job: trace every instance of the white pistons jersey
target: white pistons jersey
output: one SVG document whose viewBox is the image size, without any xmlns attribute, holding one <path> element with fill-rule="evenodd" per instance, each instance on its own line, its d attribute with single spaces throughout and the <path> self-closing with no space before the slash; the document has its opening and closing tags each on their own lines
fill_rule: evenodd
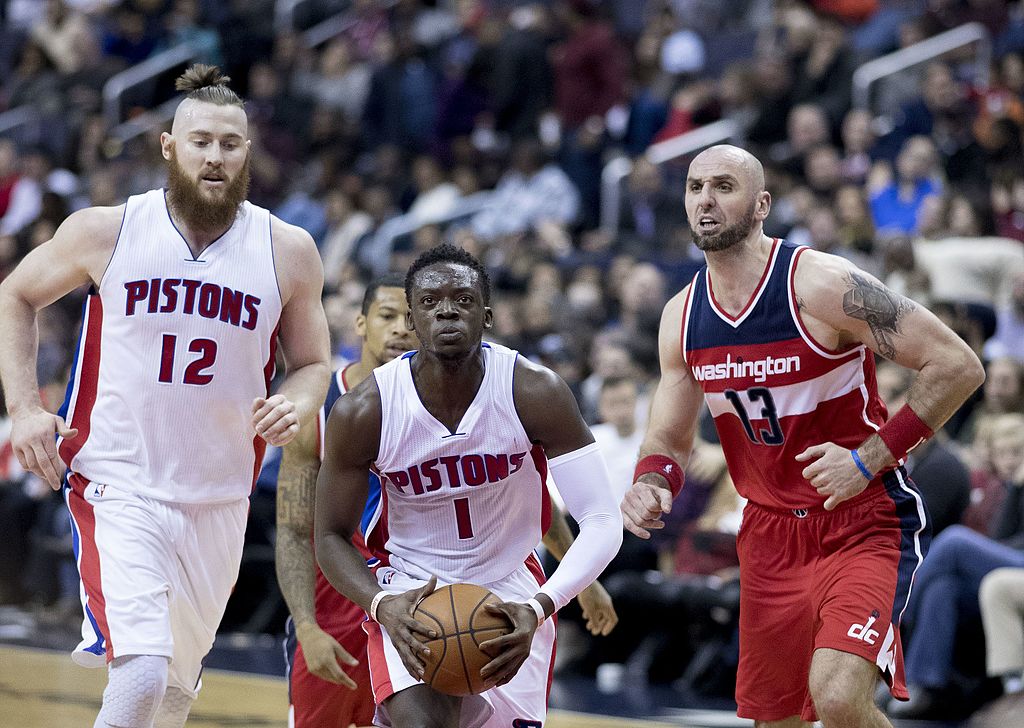
<svg viewBox="0 0 1024 728">
<path fill-rule="evenodd" d="M 530 442 L 513 403 L 513 373 L 518 353 L 497 344 L 483 344 L 485 372 L 478 391 L 454 433 L 429 413 L 416 392 L 410 368 L 414 351 L 373 370 L 381 396 L 382 418 L 380 445 L 374 468 L 381 478 L 389 564 L 413 577 L 426 579 L 435 574 L 441 583 L 471 582 L 484 585 L 503 578 L 520 568 L 540 541 L 551 517 L 546 485 L 547 463 L 541 447 Z"/>
<path fill-rule="evenodd" d="M 282 306 L 273 257 L 269 211 L 244 202 L 232 227 L 196 258 L 170 218 L 162 189 L 129 198 L 116 245 L 97 291 L 93 290 L 86 301 L 81 335 L 62 413 L 69 425 L 80 430 L 75 439 L 58 439 L 59 452 L 69 468 L 92 482 L 112 485 L 155 499 L 183 503 L 227 502 L 249 496 L 266 446 L 251 425 L 252 400 L 267 394 L 274 367 L 277 329 Z"/>
</svg>

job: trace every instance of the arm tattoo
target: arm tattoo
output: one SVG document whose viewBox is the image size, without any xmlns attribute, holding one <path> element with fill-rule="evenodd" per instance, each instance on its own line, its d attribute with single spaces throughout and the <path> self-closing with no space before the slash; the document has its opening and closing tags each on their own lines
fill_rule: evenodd
<svg viewBox="0 0 1024 728">
<path fill-rule="evenodd" d="M 892 337 L 899 332 L 900 317 L 915 309 L 915 304 L 904 297 L 894 293 L 880 284 L 872 281 L 852 270 L 848 275 L 850 287 L 843 295 L 843 310 L 850 317 L 864 321 L 868 324 L 877 343 L 879 352 L 888 359 L 893 359 L 897 354 Z"/>
<path fill-rule="evenodd" d="M 283 467 L 279 477 L 277 500 L 277 521 L 279 525 L 275 551 L 276 571 L 281 591 L 296 624 L 306 621 L 315 621 L 315 571 L 312 541 L 315 494 L 318 471 L 318 464 Z"/>
</svg>

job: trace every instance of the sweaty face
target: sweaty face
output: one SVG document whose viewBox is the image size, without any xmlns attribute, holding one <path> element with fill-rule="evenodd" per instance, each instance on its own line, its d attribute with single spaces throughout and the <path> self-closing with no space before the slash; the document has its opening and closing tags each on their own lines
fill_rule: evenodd
<svg viewBox="0 0 1024 728">
<path fill-rule="evenodd" d="M 691 164 L 688 174 L 685 198 L 685 206 L 694 242 L 704 252 L 725 250 L 747 238 L 758 226 L 757 210 L 759 189 L 755 189 L 748 171 L 732 154 L 715 154 L 714 150 L 700 154 Z"/>
<path fill-rule="evenodd" d="M 423 349 L 429 351 L 442 359 L 458 360 L 474 352 L 481 342 L 483 329 L 490 328 L 492 318 L 491 309 L 484 304 L 481 284 L 477 272 L 467 266 L 454 263 L 438 263 L 416 272 L 411 291 L 411 307 L 409 318 Z"/>
<path fill-rule="evenodd" d="M 357 331 L 364 338 L 363 359 L 369 357 L 377 367 L 417 347 L 417 343 L 414 333 L 407 328 L 406 319 L 408 308 L 403 287 L 379 287 L 367 313 L 357 317 Z"/>
</svg>

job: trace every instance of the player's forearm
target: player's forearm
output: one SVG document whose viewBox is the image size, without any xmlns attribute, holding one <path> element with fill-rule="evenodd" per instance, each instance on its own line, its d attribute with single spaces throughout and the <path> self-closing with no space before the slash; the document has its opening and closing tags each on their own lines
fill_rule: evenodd
<svg viewBox="0 0 1024 728">
<path fill-rule="evenodd" d="M 37 314 L 34 308 L 6 287 L 0 285 L 0 372 L 5 396 L 7 411 L 14 416 L 24 410 L 42 407 L 36 370 L 37 362 L 38 340 Z"/>
<path fill-rule="evenodd" d="M 380 588 L 361 554 L 351 542 L 340 534 L 332 532 L 322 534 L 318 532 L 315 540 L 316 556 L 320 568 L 331 585 L 343 595 L 362 607 L 368 612 L 373 597 L 379 592 Z"/>
<path fill-rule="evenodd" d="M 292 529 L 279 529 L 275 546 L 276 573 L 281 591 L 293 620 L 297 626 L 306 623 L 316 623 L 315 604 L 315 567 L 311 533 L 303 535 Z"/>
<path fill-rule="evenodd" d="M 943 352 L 942 356 L 926 363 L 918 372 L 907 395 L 907 405 L 933 433 L 942 427 L 984 380 L 984 370 L 976 355 L 966 345 Z M 868 471 L 875 473 L 894 464 L 904 453 L 893 453 L 879 435 L 872 435 L 857 450 Z"/>
<path fill-rule="evenodd" d="M 305 423 L 311 419 L 323 404 L 330 381 L 330 366 L 325 362 L 315 362 L 297 368 L 289 372 L 277 392 L 282 395 L 295 405 L 297 416 L 300 422 Z"/>
<path fill-rule="evenodd" d="M 597 578 L 618 551 L 622 540 L 622 517 L 615 499 L 604 459 L 596 445 L 592 443 L 578 450 L 553 459 L 549 463 L 550 469 L 568 510 L 579 523 L 580 531 L 553 574 L 540 590 L 550 598 L 557 611 Z"/>
<path fill-rule="evenodd" d="M 563 513 L 553 502 L 549 530 L 543 536 L 544 547 L 560 562 L 573 542 L 574 538 Z"/>
<path fill-rule="evenodd" d="M 285 447 L 278 479 L 276 524 L 278 533 L 275 548 L 276 571 L 280 588 L 296 626 L 305 622 L 315 622 L 315 564 L 312 544 L 315 492 L 320 462 L 315 456 L 297 452 L 294 442 Z"/>
</svg>

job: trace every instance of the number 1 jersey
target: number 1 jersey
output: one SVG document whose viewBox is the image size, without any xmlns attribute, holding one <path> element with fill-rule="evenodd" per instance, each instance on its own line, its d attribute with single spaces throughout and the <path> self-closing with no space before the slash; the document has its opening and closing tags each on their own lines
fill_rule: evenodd
<svg viewBox="0 0 1024 728">
<path fill-rule="evenodd" d="M 454 433 L 429 413 L 419 396 L 410 371 L 414 351 L 373 370 L 383 406 L 380 445 L 373 469 L 380 475 L 388 564 L 416 578 L 426 579 L 435 574 L 441 583 L 469 582 L 483 584 L 499 581 L 521 567 L 541 540 L 550 522 L 550 504 L 546 488 L 547 462 L 541 447 L 531 442 L 517 414 L 513 398 L 513 376 L 517 352 L 499 345 L 484 343 L 483 348 L 485 369 L 482 383 Z"/>
<path fill-rule="evenodd" d="M 683 308 L 682 355 L 703 391 L 721 441 L 731 476 L 740 495 L 762 506 L 799 510 L 821 505 L 825 500 L 801 474 L 805 465 L 794 458 L 810 446 L 828 442 L 855 449 L 886 420 L 886 410 L 877 393 L 873 353 L 862 344 L 843 351 L 831 351 L 814 341 L 803 325 L 793 290 L 793 278 L 804 248 L 775 239 L 765 271 L 745 308 L 734 317 L 718 306 L 706 265 L 694 276 Z"/>
<path fill-rule="evenodd" d="M 115 247 L 98 289 L 91 291 L 85 303 L 81 333 L 62 414 L 80 433 L 73 439 L 58 439 L 59 452 L 70 469 L 97 483 L 112 484 L 154 499 L 184 503 L 218 503 L 248 497 L 261 465 L 265 444 L 250 425 L 253 399 L 266 395 L 274 370 L 276 335 L 282 306 L 273 257 L 269 211 L 243 202 L 232 227 L 196 258 L 169 216 L 163 189 L 128 198 Z"/>
</svg>

